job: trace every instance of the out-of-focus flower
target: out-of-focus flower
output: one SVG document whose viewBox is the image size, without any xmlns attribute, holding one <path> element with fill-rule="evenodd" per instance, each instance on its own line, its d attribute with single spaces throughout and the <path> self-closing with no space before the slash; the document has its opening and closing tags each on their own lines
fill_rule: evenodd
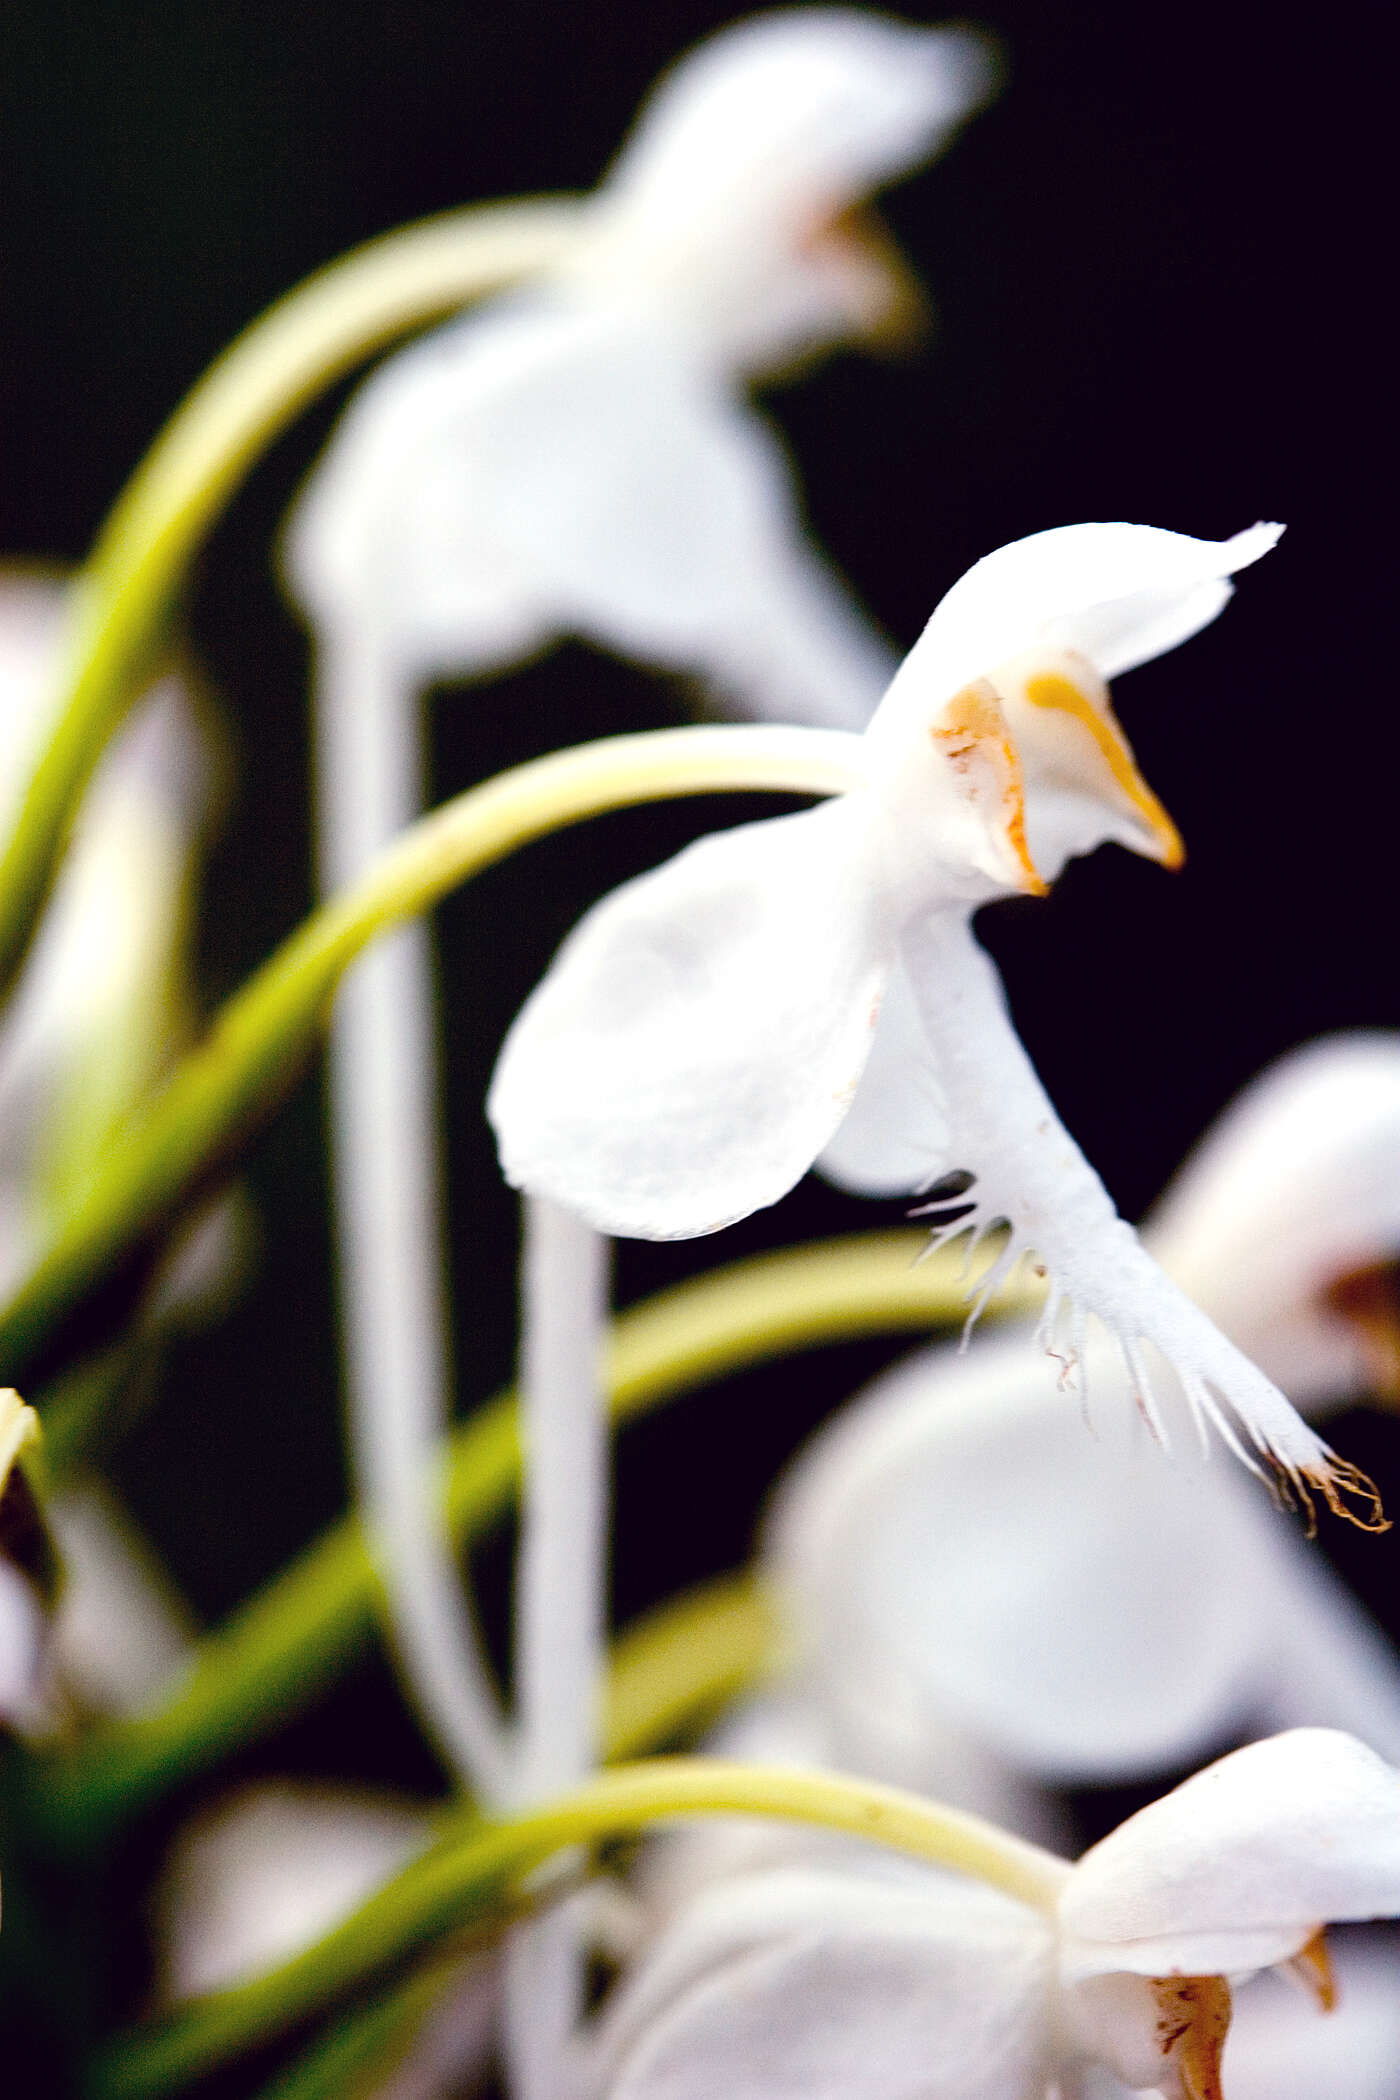
<svg viewBox="0 0 1400 2100">
<path fill-rule="evenodd" d="M 0 1290 L 16 1276 L 73 1196 L 84 1188 L 107 1141 L 157 1083 L 190 1034 L 189 943 L 192 881 L 211 813 L 218 769 L 208 727 L 182 683 L 166 677 L 141 701 L 109 748 L 81 805 L 66 856 L 28 962 L 0 1023 Z M 136 1706 L 183 1656 L 186 1630 L 176 1605 L 111 1500 L 85 1485 L 66 1485 L 50 1497 L 49 1514 L 67 1555 L 42 1700 L 26 1714 L 32 1726 L 52 1717 L 64 1694 L 117 1710 Z M 51 575 L 20 569 L 0 572 L 0 823 L 7 818 L 54 721 L 55 669 L 65 614 L 64 587 Z M 217 1303 L 238 1263 L 238 1213 L 225 1200 L 174 1246 L 140 1313 L 143 1341 Z"/>
<path fill-rule="evenodd" d="M 1230 1754 L 1130 1819 L 1066 1871 L 1051 1911 L 1043 1914 L 949 1876 L 908 1871 L 786 1869 L 718 1886 L 675 1920 L 605 2012 L 591 2047 L 587 2092 L 613 2100 L 703 2100 L 719 2091 L 759 2100 L 1039 2100 L 1080 2090 L 1080 2075 L 1101 2066 L 1133 2091 L 1154 2091 L 1167 2100 L 1221 2100 L 1220 2063 L 1230 2019 L 1232 1985 L 1268 1968 L 1284 1968 L 1326 2007 L 1333 1988 L 1322 1931 L 1329 1922 L 1392 1916 L 1400 1909 L 1400 1776 L 1349 1737 L 1325 1730 L 1297 1730 Z"/>
<path fill-rule="evenodd" d="M 49 1513 L 65 1570 L 60 1606 L 52 1630 L 51 1665 L 65 1700 L 84 1712 L 115 1715 L 137 1714 L 167 1690 L 193 1653 L 196 1629 L 185 1603 L 115 1497 L 95 1475 L 84 1475 L 53 1497 Z"/>
<path fill-rule="evenodd" d="M 1095 1436 L 1046 1380 L 1039 1352 L 1024 1334 L 991 1338 L 969 1358 L 946 1347 L 922 1351 L 876 1382 L 821 1432 L 782 1484 L 768 1528 L 767 1565 L 787 1602 L 796 1661 L 789 1680 L 741 1723 L 748 1755 L 804 1755 L 937 1792 L 1024 1822 L 1039 1806 L 1023 1784 L 1117 1782 L 1181 1764 L 1232 1737 L 1305 1722 L 1342 1726 L 1400 1762 L 1400 1678 L 1391 1652 L 1317 1554 L 1228 1469 L 1161 1464 L 1127 1409 L 1123 1364 L 1107 1346 L 1091 1349 L 1083 1367 Z M 1381 1275 L 1400 1252 L 1400 1040 L 1375 1034 L 1313 1044 L 1268 1072 L 1220 1119 L 1143 1232 L 1172 1275 L 1191 1275 L 1200 1304 L 1305 1405 L 1342 1402 L 1362 1392 L 1379 1347 L 1373 1305 L 1359 1335 L 1344 1311 L 1356 1276 Z"/>
<path fill-rule="evenodd" d="M 187 941 L 191 870 L 209 815 L 212 769 L 208 736 L 178 682 L 167 678 L 138 706 L 106 755 L 81 806 L 64 863 L 29 960 L 0 1028 L 0 1287 L 20 1268 L 35 1239 L 90 1170 L 104 1140 L 160 1075 L 188 1034 Z M 37 574 L 9 571 L 0 576 L 0 814 L 6 819 L 52 724 L 53 672 L 62 631 L 65 595 L 56 580 Z"/>
<path fill-rule="evenodd" d="M 258 1783 L 227 1797 L 183 1831 L 169 1857 L 159 1897 L 162 1993 L 170 2001 L 231 1985 L 279 1963 L 319 1939 L 429 1842 L 432 1818 L 421 1804 L 364 1789 L 284 1779 Z"/>
<path fill-rule="evenodd" d="M 715 1231 L 783 1195 L 837 1137 L 849 1110 L 859 1135 L 843 1147 L 842 1178 L 889 1188 L 898 1165 L 882 1110 L 862 1107 L 862 1079 L 886 996 L 894 1019 L 873 1085 L 898 1088 L 909 1109 L 900 1180 L 929 1194 L 934 1234 L 1009 1222 L 1010 1234 L 983 1292 L 1032 1250 L 1051 1275 L 1041 1338 L 1078 1362 L 1092 1311 L 1121 1347 L 1138 1405 L 1164 1436 L 1145 1343 L 1175 1371 L 1198 1429 L 1210 1422 L 1248 1464 L 1251 1443 L 1304 1498 L 1316 1487 L 1337 1508 L 1353 1490 L 1366 1511 L 1375 1494 L 1298 1418 L 1283 1397 L 1154 1266 L 1059 1122 L 1008 1022 L 996 973 L 970 932 L 972 910 L 999 894 L 1044 888 L 1069 858 L 1111 837 L 1172 865 L 1181 855 L 1176 832 L 1139 775 L 1110 707 L 1104 678 L 1152 657 L 1208 624 L 1228 600 L 1230 574 L 1268 551 L 1278 534 L 1263 526 L 1219 544 L 1133 525 L 1086 525 L 1035 535 L 981 561 L 942 601 L 865 733 L 865 779 L 837 803 L 708 838 L 596 905 L 570 938 L 511 1028 L 487 1101 L 507 1179 L 621 1235 L 666 1239 Z"/>
<path fill-rule="evenodd" d="M 54 1563 L 44 1523 L 23 1468 L 23 1454 L 38 1440 L 38 1419 L 11 1388 L 0 1390 L 0 1728 L 32 1726 L 42 1709 L 42 1682 L 46 1619 L 53 1599 Z"/>
<path fill-rule="evenodd" d="M 991 87 L 987 49 L 971 32 L 920 28 L 846 8 L 762 15 L 714 36 L 669 73 L 594 200 L 565 262 L 537 283 L 443 330 L 384 364 L 355 399 L 292 519 L 286 552 L 292 586 L 327 650 L 364 659 L 339 681 L 351 695 L 376 679 L 407 683 L 496 669 L 576 632 L 633 657 L 701 675 L 742 710 L 862 727 L 890 673 L 885 650 L 801 536 L 787 461 L 769 428 L 738 396 L 742 381 L 841 340 L 888 337 L 918 306 L 910 275 L 878 222 L 853 210 L 872 191 L 938 150 Z"/>
</svg>

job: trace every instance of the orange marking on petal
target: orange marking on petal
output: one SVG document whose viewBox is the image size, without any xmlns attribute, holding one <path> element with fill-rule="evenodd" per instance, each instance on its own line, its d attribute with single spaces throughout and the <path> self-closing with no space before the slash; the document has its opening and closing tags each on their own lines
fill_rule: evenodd
<svg viewBox="0 0 1400 2100">
<path fill-rule="evenodd" d="M 1022 877 L 1021 886 L 1026 895 L 1047 895 L 1049 887 L 1036 870 L 1027 845 L 1023 777 L 1020 759 L 995 690 L 985 681 L 976 681 L 952 696 L 930 733 L 936 745 L 941 746 L 954 769 L 967 783 L 971 800 L 978 800 L 978 785 L 973 769 L 989 771 L 997 784 L 1001 805 L 999 813 L 1004 838 Z"/>
<path fill-rule="evenodd" d="M 1299 1985 L 1324 2014 L 1335 2010 L 1338 1998 L 1337 1985 L 1326 1941 L 1325 1928 L 1320 1928 L 1303 1948 L 1286 1963 L 1281 1965 L 1290 1979 Z"/>
<path fill-rule="evenodd" d="M 889 355 L 909 354 L 922 346 L 929 332 L 930 314 L 924 287 L 878 211 L 863 199 L 827 210 L 816 219 L 798 245 L 809 255 L 818 256 L 825 250 L 854 256 L 868 273 L 873 298 L 868 313 L 860 319 L 852 318 L 852 333 L 870 349 Z"/>
<path fill-rule="evenodd" d="M 1111 712 L 1101 713 L 1072 680 L 1057 672 L 1032 676 L 1024 685 L 1025 698 L 1034 705 L 1063 711 L 1089 731 L 1116 784 L 1141 815 L 1158 843 L 1157 857 L 1167 868 L 1178 869 L 1185 861 L 1185 848 L 1179 832 L 1163 805 L 1141 776 L 1128 740 Z"/>
<path fill-rule="evenodd" d="M 1225 2100 L 1221 2080 L 1221 2060 L 1232 2011 L 1230 1988 L 1223 1976 L 1176 1976 L 1150 1979 L 1157 2009 L 1156 2038 L 1166 2068 L 1174 2075 L 1176 2100 Z"/>
</svg>

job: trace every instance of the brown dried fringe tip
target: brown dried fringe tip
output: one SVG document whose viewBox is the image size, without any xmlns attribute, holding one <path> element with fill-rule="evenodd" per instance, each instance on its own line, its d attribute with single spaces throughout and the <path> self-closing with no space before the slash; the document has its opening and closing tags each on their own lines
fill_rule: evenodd
<svg viewBox="0 0 1400 2100">
<path fill-rule="evenodd" d="M 1393 1527 L 1390 1519 L 1385 1515 L 1381 1493 L 1372 1479 L 1353 1463 L 1330 1453 L 1325 1465 L 1315 1472 L 1306 1473 L 1282 1465 L 1273 1454 L 1267 1454 L 1274 1471 L 1270 1486 L 1276 1503 L 1288 1511 L 1302 1515 L 1308 1538 L 1317 1535 L 1317 1513 L 1313 1490 L 1317 1489 L 1332 1514 L 1371 1535 L 1381 1535 Z"/>
</svg>

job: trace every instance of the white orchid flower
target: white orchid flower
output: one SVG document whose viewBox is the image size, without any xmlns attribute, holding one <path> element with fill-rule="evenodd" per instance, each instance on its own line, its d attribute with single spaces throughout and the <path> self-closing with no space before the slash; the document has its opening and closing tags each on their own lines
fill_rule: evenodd
<svg viewBox="0 0 1400 2100">
<path fill-rule="evenodd" d="M 1183 1764 L 1228 1739 L 1305 1722 L 1343 1727 L 1400 1764 L 1400 1673 L 1391 1650 L 1317 1553 L 1227 1470 L 1161 1464 L 1135 1434 L 1125 1365 L 1106 1347 L 1091 1349 L 1086 1368 L 1093 1437 L 1046 1377 L 1041 1351 L 1024 1332 L 992 1338 L 966 1358 L 947 1346 L 921 1351 L 873 1383 L 824 1428 L 786 1474 L 766 1529 L 765 1567 L 786 1603 L 796 1661 L 787 1681 L 746 1717 L 747 1755 L 780 1758 L 805 1729 L 821 1760 L 954 1798 L 1024 1825 L 1041 1807 L 1026 1785 L 1120 1781 Z M 1307 1407 L 1354 1398 L 1395 1343 L 1381 1332 L 1379 1295 L 1360 1286 L 1400 1253 L 1400 1037 L 1356 1035 L 1308 1046 L 1265 1074 L 1225 1113 L 1144 1228 L 1144 1240 L 1175 1278 L 1191 1277 L 1198 1304 Z M 704 1833 L 687 1833 L 685 1854 L 701 1854 Z"/>
<path fill-rule="evenodd" d="M 1153 2091 L 1167 2100 L 1223 2100 L 1221 2069 L 1234 1985 L 1268 1968 L 1283 1968 L 1327 2006 L 1334 1994 L 1323 1934 L 1327 1923 L 1394 1916 L 1400 1909 L 1400 1776 L 1362 1746 L 1334 1731 L 1297 1730 L 1230 1754 L 1127 1821 L 1073 1866 L 1066 1865 L 1050 1908 L 1042 1913 L 949 1876 L 918 1871 L 783 1869 L 709 1890 L 662 1935 L 601 2017 L 581 2086 L 591 2100 L 798 2100 L 1065 2100 L 1105 2069 L 1131 2091 Z"/>
<path fill-rule="evenodd" d="M 1043 890 L 1069 857 L 1111 837 L 1171 865 L 1181 856 L 1176 832 L 1136 770 L 1103 681 L 1188 637 L 1223 609 L 1231 575 L 1274 545 L 1276 528 L 1260 526 L 1221 544 L 1131 525 L 1087 525 L 1038 534 L 984 559 L 941 602 L 866 731 L 864 780 L 838 802 L 708 838 L 595 906 L 566 943 L 508 1034 L 487 1101 L 507 1179 L 619 1235 L 665 1239 L 713 1232 L 782 1196 L 834 1141 L 849 1113 L 870 1141 L 846 1144 L 841 1175 L 852 1184 L 920 1186 L 934 1199 L 933 1230 L 1011 1226 L 990 1283 L 1032 1249 L 1051 1277 L 1042 1338 L 1082 1360 L 1086 1314 L 1096 1314 L 1122 1349 L 1140 1408 L 1163 1435 L 1145 1343 L 1174 1370 L 1199 1428 L 1210 1422 L 1248 1464 L 1251 1444 L 1306 1502 L 1314 1488 L 1338 1508 L 1349 1491 L 1370 1507 L 1373 1493 L 1152 1263 L 1057 1119 L 1008 1022 L 995 970 L 970 933 L 972 910 L 999 894 Z M 862 1081 L 873 1042 L 905 1105 L 901 1172 L 885 1115 L 862 1108 Z M 875 1021 L 890 998 L 897 1057 L 882 1051 Z"/>
<path fill-rule="evenodd" d="M 347 696 L 365 695 L 385 664 L 406 683 L 495 670 L 573 632 L 645 661 L 702 676 L 744 712 L 862 727 L 891 672 L 885 650 L 802 536 L 788 465 L 769 428 L 739 397 L 745 379 L 847 338 L 881 337 L 915 302 L 911 278 L 877 223 L 852 216 L 863 198 L 938 150 L 991 88 L 986 46 L 968 31 L 932 30 L 847 8 L 815 8 L 761 16 L 719 32 L 676 66 L 651 99 L 563 262 L 534 285 L 444 329 L 385 363 L 357 396 L 292 518 L 285 556 L 293 588 L 326 647 L 380 657 L 346 673 Z"/>
</svg>

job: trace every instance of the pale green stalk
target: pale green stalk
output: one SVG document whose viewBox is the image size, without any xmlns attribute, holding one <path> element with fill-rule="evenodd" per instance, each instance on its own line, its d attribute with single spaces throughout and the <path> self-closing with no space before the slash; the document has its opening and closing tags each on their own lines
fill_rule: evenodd
<svg viewBox="0 0 1400 2100">
<path fill-rule="evenodd" d="M 319 271 L 272 306 L 224 351 L 167 423 L 114 506 L 89 561 L 74 582 L 56 731 L 37 764 L 0 863 L 0 990 L 13 981 L 52 878 L 74 811 L 94 765 L 155 656 L 170 610 L 198 546 L 254 461 L 305 406 L 354 366 L 407 332 L 560 258 L 578 221 L 579 206 L 567 199 L 545 199 L 472 207 L 379 238 Z"/>
<path fill-rule="evenodd" d="M 192 1669 L 164 1706 L 144 1716 L 98 1726 L 73 1753 L 30 1766 L 34 1813 L 55 1837 L 87 1846 L 169 1786 L 207 1767 L 308 1704 L 363 1652 L 374 1630 L 380 1597 L 358 1522 L 346 1516 L 202 1643 Z M 623 1422 L 706 1382 L 804 1348 L 883 1333 L 920 1332 L 964 1318 L 966 1284 L 955 1249 L 918 1261 L 927 1235 L 908 1229 L 818 1243 L 720 1266 L 631 1308 L 614 1319 L 602 1377 L 615 1420 Z M 519 1484 L 520 1454 L 513 1396 L 492 1401 L 455 1432 L 448 1450 L 445 1491 L 450 1524 L 459 1548 L 468 1547 L 506 1513 Z M 672 1700 L 683 1713 L 692 1672 L 705 1681 L 700 1628 L 690 1627 L 652 1660 L 652 1671 L 672 1671 Z M 609 1742 L 611 1756 L 647 1741 L 645 1733 Z"/>
<path fill-rule="evenodd" d="M 90 2100 L 151 2100 L 278 2033 L 447 1933 L 494 1932 L 518 1909 L 525 1879 L 554 1854 L 589 1847 L 680 1818 L 742 1815 L 813 1827 L 856 1837 L 919 1861 L 967 1874 L 1043 1912 L 1054 1909 L 1069 1863 L 976 1817 L 885 1786 L 832 1773 L 742 1765 L 701 1758 L 662 1758 L 614 1768 L 575 1791 L 510 1822 L 468 1823 L 381 1888 L 359 1911 L 302 1955 L 249 1983 L 192 2002 L 116 2043 L 96 2065 L 88 2086 Z"/>
<path fill-rule="evenodd" d="M 705 725 L 609 738 L 521 765 L 457 797 L 404 832 L 359 879 L 307 919 L 216 1017 L 204 1042 L 182 1060 L 164 1089 L 124 1142 L 110 1146 L 85 1197 L 49 1240 L 0 1317 L 0 1377 L 15 1381 L 50 1329 L 137 1235 L 159 1229 L 213 1168 L 281 1098 L 324 1025 L 329 1003 L 345 969 L 378 933 L 431 907 L 453 888 L 530 841 L 593 814 L 655 799 L 748 789 L 822 795 L 843 791 L 860 778 L 862 740 L 848 733 L 753 725 Z"/>
</svg>

